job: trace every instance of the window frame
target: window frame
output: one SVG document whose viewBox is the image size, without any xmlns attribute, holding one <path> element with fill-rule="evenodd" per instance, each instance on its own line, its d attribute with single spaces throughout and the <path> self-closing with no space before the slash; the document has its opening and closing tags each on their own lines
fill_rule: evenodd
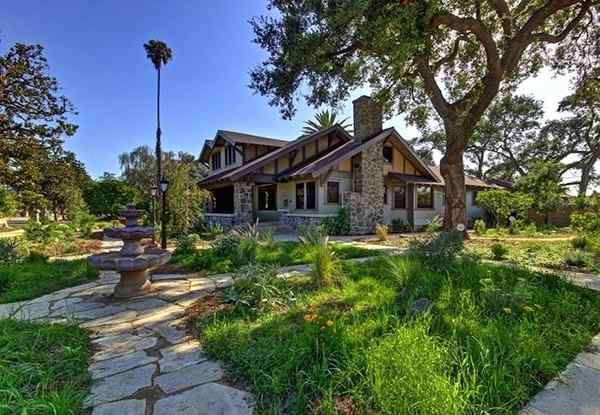
<svg viewBox="0 0 600 415">
<path fill-rule="evenodd" d="M 326 196 L 327 204 L 332 204 L 339 205 L 340 203 L 340 182 L 338 181 L 328 181 L 326 185 Z M 335 185 L 336 186 L 336 190 L 335 194 L 336 194 L 335 200 L 331 200 L 330 197 L 330 190 L 329 186 L 331 185 Z"/>
<path fill-rule="evenodd" d="M 318 210 L 318 187 L 316 181 L 306 181 L 304 182 L 296 182 L 295 193 L 295 210 L 300 210 L 307 211 Z M 313 184 L 314 188 L 314 207 L 310 208 L 308 206 L 308 184 Z M 298 207 L 298 191 L 301 187 L 302 191 L 302 207 Z"/>
<path fill-rule="evenodd" d="M 392 188 L 392 208 L 395 210 L 406 210 L 407 208 L 407 187 L 406 183 L 398 185 L 397 185 Z M 397 205 L 396 193 L 400 193 L 395 190 L 400 188 L 403 188 L 403 192 L 402 192 L 404 196 L 403 199 L 403 206 L 399 207 Z"/>
<path fill-rule="evenodd" d="M 228 166 L 236 163 L 236 148 L 232 145 L 227 145 L 225 148 L 225 165 Z"/>
<path fill-rule="evenodd" d="M 431 210 L 435 209 L 435 202 L 434 187 L 430 185 L 415 184 L 415 209 Z M 431 204 L 426 206 L 419 206 L 419 188 L 428 188 L 429 190 L 430 195 L 431 199 Z"/>
<path fill-rule="evenodd" d="M 211 164 L 212 170 L 217 170 L 221 168 L 221 156 L 220 151 L 215 151 L 217 152 L 213 152 L 211 156 Z"/>
<path fill-rule="evenodd" d="M 388 164 L 389 165 L 393 164 L 393 162 L 394 156 L 393 158 L 394 148 L 391 146 L 385 146 L 384 144 L 382 152 L 383 154 L 383 158 L 384 164 Z M 387 159 L 386 161 L 385 153 L 387 149 L 388 151 L 389 149 L 390 153 L 389 162 Z"/>
</svg>

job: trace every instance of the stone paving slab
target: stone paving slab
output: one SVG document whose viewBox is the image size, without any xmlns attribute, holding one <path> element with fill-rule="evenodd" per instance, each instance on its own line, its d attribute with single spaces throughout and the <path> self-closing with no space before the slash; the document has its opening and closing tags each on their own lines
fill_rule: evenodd
<svg viewBox="0 0 600 415">
<path fill-rule="evenodd" d="M 95 407 L 91 415 L 145 415 L 146 411 L 146 400 L 123 400 L 119 401 L 105 404 Z"/>
<path fill-rule="evenodd" d="M 156 402 L 154 406 L 154 415 L 170 415 L 174 414 L 181 415 L 249 415 L 253 413 L 253 404 L 251 394 L 227 386 L 215 383 L 209 383 L 201 385 L 187 391 L 164 398 Z"/>
<path fill-rule="evenodd" d="M 101 404 L 120 400 L 129 397 L 141 389 L 152 386 L 152 378 L 157 368 L 155 364 L 149 364 L 149 365 L 137 368 L 96 381 L 92 385 L 90 395 L 86 398 L 85 403 L 86 407 L 93 407 Z"/>
<path fill-rule="evenodd" d="M 99 379 L 117 374 L 141 366 L 156 362 L 159 358 L 152 356 L 148 356 L 143 350 L 130 353 L 110 359 L 98 361 L 92 364 L 89 369 L 92 379 Z"/>
<path fill-rule="evenodd" d="M 166 393 L 172 393 L 195 386 L 206 383 L 219 381 L 224 375 L 222 367 L 218 362 L 206 361 L 201 363 L 184 367 L 176 371 L 170 373 L 162 374 L 154 379 L 154 384 L 158 386 Z"/>
</svg>

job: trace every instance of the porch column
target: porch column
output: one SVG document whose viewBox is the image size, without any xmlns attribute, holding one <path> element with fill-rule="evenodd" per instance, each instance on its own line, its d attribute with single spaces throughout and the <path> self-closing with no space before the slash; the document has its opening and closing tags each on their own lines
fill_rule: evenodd
<svg viewBox="0 0 600 415">
<path fill-rule="evenodd" d="M 236 182 L 234 185 L 234 205 L 235 225 L 243 225 L 253 222 L 253 183 L 245 182 Z"/>
<path fill-rule="evenodd" d="M 415 220 L 414 222 L 415 199 L 415 183 L 406 183 L 407 195 L 407 220 L 412 230 L 414 230 L 414 226 Z"/>
</svg>

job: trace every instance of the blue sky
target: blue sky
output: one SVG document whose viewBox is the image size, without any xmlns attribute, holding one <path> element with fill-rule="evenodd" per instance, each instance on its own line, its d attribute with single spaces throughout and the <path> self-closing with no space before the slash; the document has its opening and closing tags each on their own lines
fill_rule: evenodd
<svg viewBox="0 0 600 415">
<path fill-rule="evenodd" d="M 301 104 L 296 118 L 291 121 L 282 120 L 276 109 L 269 107 L 265 98 L 255 95 L 248 87 L 250 69 L 264 58 L 264 54 L 252 41 L 253 35 L 247 19 L 266 12 L 265 0 L 173 1 L 56 1 L 4 0 L 0 14 L 0 54 L 16 42 L 43 44 L 49 62 L 51 74 L 57 78 L 65 95 L 71 99 L 80 114 L 72 118 L 80 127 L 78 133 L 67 141 L 66 147 L 77 154 L 94 178 L 106 171 L 119 172 L 117 155 L 140 145 L 153 145 L 155 130 L 155 70 L 146 58 L 142 45 L 151 38 L 165 41 L 173 49 L 173 60 L 162 72 L 161 119 L 164 149 L 198 154 L 205 139 L 212 137 L 217 129 L 227 129 L 286 139 L 298 137 L 303 121 L 312 117 L 314 110 Z M 554 80 L 546 73 L 541 78 L 526 83 L 520 90 L 545 100 L 546 111 L 554 111 L 557 102 L 568 90 L 564 79 Z M 412 138 L 417 132 L 405 126 L 400 116 L 385 123 L 394 126 L 407 138 Z M 351 108 L 349 103 L 342 111 L 350 116 Z"/>
</svg>

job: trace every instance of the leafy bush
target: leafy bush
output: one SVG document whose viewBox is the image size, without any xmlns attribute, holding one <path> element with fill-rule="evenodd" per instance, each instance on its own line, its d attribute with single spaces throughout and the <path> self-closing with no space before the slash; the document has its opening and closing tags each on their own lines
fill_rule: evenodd
<svg viewBox="0 0 600 415">
<path fill-rule="evenodd" d="M 224 234 L 217 238 L 211 245 L 211 249 L 217 257 L 226 258 L 233 257 L 238 252 L 240 241 L 239 235 L 235 233 L 227 233 L 229 234 Z"/>
<path fill-rule="evenodd" d="M 576 237 L 570 241 L 573 248 L 577 249 L 584 250 L 589 247 L 588 246 L 588 239 L 584 235 Z"/>
<path fill-rule="evenodd" d="M 16 263 L 21 261 L 25 259 L 30 253 L 30 249 L 29 245 L 26 240 L 24 240 L 21 238 L 0 238 L 0 264 Z"/>
<path fill-rule="evenodd" d="M 380 241 L 386 241 L 388 238 L 388 226 L 384 224 L 376 224 L 375 231 L 376 235 Z"/>
<path fill-rule="evenodd" d="M 187 266 L 191 269 L 197 271 L 208 271 L 216 273 L 223 273 L 230 272 L 234 266 L 233 260 L 229 257 L 217 255 L 213 249 L 205 249 L 192 256 Z"/>
<path fill-rule="evenodd" d="M 330 218 L 332 217 L 325 218 L 322 223 L 328 235 L 346 235 L 350 233 L 351 226 L 350 221 L 350 214 L 347 208 L 340 208 L 337 213 L 336 217 Z"/>
<path fill-rule="evenodd" d="M 25 232 L 25 238 L 31 242 L 48 244 L 49 243 L 63 241 L 72 241 L 75 237 L 75 230 L 70 226 L 66 224 L 55 223 L 53 222 L 44 224 L 31 220 L 27 222 L 24 228 Z"/>
<path fill-rule="evenodd" d="M 318 287 L 330 285 L 339 275 L 339 263 L 333 251 L 328 242 L 328 237 L 325 237 L 322 242 L 312 247 L 312 251 L 310 257 L 311 261 L 310 263 L 311 275 L 314 285 Z"/>
<path fill-rule="evenodd" d="M 426 232 L 431 233 L 437 232 L 442 229 L 443 222 L 439 215 L 435 215 L 429 222 L 426 227 Z"/>
<path fill-rule="evenodd" d="M 96 224 L 96 217 L 90 213 L 84 212 L 76 216 L 75 221 L 74 219 L 74 224 L 79 231 L 82 237 L 89 237 L 94 229 Z"/>
<path fill-rule="evenodd" d="M 588 266 L 591 262 L 592 258 L 590 253 L 584 251 L 579 249 L 568 251 L 565 257 L 565 263 L 568 265 L 578 267 L 583 267 Z"/>
<path fill-rule="evenodd" d="M 95 252 L 101 249 L 101 241 L 97 240 L 85 240 L 79 239 L 77 240 L 73 240 L 55 241 L 35 247 L 35 250 L 45 256 L 52 257 L 56 257 L 74 255 L 80 255 Z"/>
<path fill-rule="evenodd" d="M 432 234 L 427 238 L 412 240 L 409 245 L 409 253 L 426 257 L 433 268 L 437 270 L 446 268 L 449 263 L 453 261 L 456 257 L 464 248 L 463 232 L 455 231 L 443 232 L 437 234 Z"/>
<path fill-rule="evenodd" d="M 308 225 L 306 226 L 302 225 L 299 229 L 299 233 L 298 237 L 301 242 L 306 245 L 311 246 L 315 246 L 321 244 L 326 237 L 327 239 L 327 234 L 326 227 L 322 225 Z"/>
<path fill-rule="evenodd" d="M 476 234 L 482 236 L 486 233 L 486 224 L 484 220 L 482 219 L 476 219 L 474 223 L 474 229 Z"/>
<path fill-rule="evenodd" d="M 517 219 L 526 219 L 527 212 L 533 203 L 533 198 L 527 194 L 519 192 L 512 192 L 502 189 L 492 189 L 487 191 L 478 192 L 476 199 L 477 204 L 485 209 L 492 214 L 496 222 L 496 226 L 500 226 L 506 224 L 510 215 L 514 213 Z"/>
<path fill-rule="evenodd" d="M 410 231 L 410 227 L 408 223 L 407 225 L 402 218 L 396 218 L 391 221 L 391 231 L 395 233 Z"/>
<path fill-rule="evenodd" d="M 570 223 L 571 227 L 580 232 L 596 232 L 600 231 L 600 216 L 597 212 L 591 211 L 586 211 L 584 212 L 573 212 L 570 216 Z"/>
<path fill-rule="evenodd" d="M 196 245 L 201 241 L 199 235 L 192 233 L 178 238 L 176 248 L 174 252 L 175 255 L 188 255 L 193 254 L 197 252 Z"/>
<path fill-rule="evenodd" d="M 537 235 L 538 233 L 537 227 L 535 223 L 530 223 L 526 225 L 521 229 L 521 233 L 526 236 L 532 237 Z"/>
<path fill-rule="evenodd" d="M 492 255 L 493 259 L 496 260 L 503 260 L 508 252 L 508 248 L 502 244 L 500 243 L 494 243 L 490 248 Z"/>
<path fill-rule="evenodd" d="M 226 293 L 226 299 L 245 306 L 257 311 L 261 312 L 273 310 L 284 310 L 297 299 L 284 278 L 279 277 L 280 271 L 279 267 L 272 265 L 257 265 L 253 264 L 242 267 L 236 275 L 236 284 L 228 289 Z"/>
</svg>

